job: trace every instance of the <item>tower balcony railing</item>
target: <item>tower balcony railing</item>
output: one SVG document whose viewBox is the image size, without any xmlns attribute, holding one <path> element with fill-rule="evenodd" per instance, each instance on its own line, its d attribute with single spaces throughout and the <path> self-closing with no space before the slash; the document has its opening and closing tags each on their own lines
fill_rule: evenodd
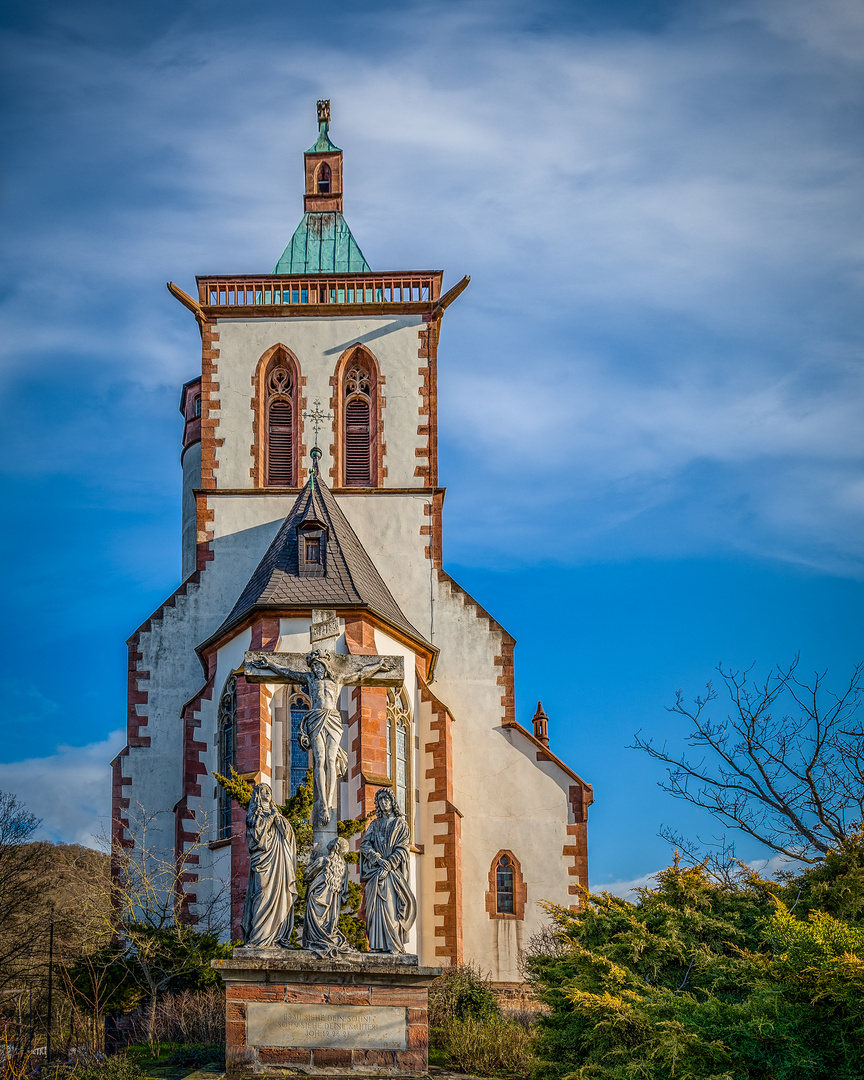
<svg viewBox="0 0 864 1080">
<path fill-rule="evenodd" d="M 439 300 L 442 272 L 419 271 L 397 273 L 286 275 L 260 276 L 198 277 L 199 303 L 204 307 L 232 308 L 325 306 L 340 307 L 355 307 L 371 305 L 416 305 L 424 307 Z"/>
</svg>

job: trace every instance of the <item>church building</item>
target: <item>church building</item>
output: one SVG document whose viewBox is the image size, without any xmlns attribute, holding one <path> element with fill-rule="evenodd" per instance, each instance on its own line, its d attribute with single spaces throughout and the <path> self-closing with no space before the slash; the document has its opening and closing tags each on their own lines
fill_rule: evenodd
<svg viewBox="0 0 864 1080">
<path fill-rule="evenodd" d="M 244 679 L 244 654 L 251 650 L 387 655 L 404 659 L 403 686 L 346 686 L 340 701 L 348 766 L 339 791 L 340 818 L 369 814 L 381 786 L 391 787 L 410 828 L 412 885 L 418 900 L 418 916 L 407 946 L 427 966 L 474 962 L 498 983 L 518 982 L 520 949 L 545 921 L 540 900 L 575 907 L 588 880 L 586 822 L 593 789 L 550 749 L 550 723 L 539 704 L 535 716 L 517 717 L 514 689 L 514 638 L 443 569 L 443 495 L 438 473 L 437 359 L 442 320 L 469 280 L 442 292 L 442 271 L 373 272 L 343 217 L 343 154 L 329 138 L 330 102 L 318 102 L 318 139 L 305 153 L 304 215 L 272 274 L 199 276 L 194 296 L 169 283 L 169 289 L 196 319 L 202 339 L 201 373 L 183 386 L 182 584 L 129 639 L 127 745 L 113 763 L 113 829 L 116 843 L 134 844 L 137 814 L 157 815 L 147 838 L 185 862 L 193 911 L 217 890 L 231 889 L 232 937 L 237 937 L 248 868 L 244 811 L 227 799 L 213 776 L 233 768 L 250 782 L 267 781 L 279 804 L 295 791 L 309 768 L 309 753 L 300 746 L 299 725 L 309 704 L 300 687 Z"/>
</svg>

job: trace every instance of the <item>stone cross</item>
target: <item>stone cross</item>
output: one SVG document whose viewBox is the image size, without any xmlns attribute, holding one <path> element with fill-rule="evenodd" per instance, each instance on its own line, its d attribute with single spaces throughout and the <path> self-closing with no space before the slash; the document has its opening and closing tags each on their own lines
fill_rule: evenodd
<svg viewBox="0 0 864 1080">
<path fill-rule="evenodd" d="M 262 683 L 287 683 L 304 687 L 312 705 L 301 722 L 300 741 L 305 750 L 311 748 L 313 759 L 313 830 L 316 841 L 336 837 L 337 783 L 347 772 L 347 754 L 341 746 L 344 727 L 339 707 L 339 698 L 343 687 L 357 685 L 399 687 L 404 684 L 404 662 L 402 657 L 390 656 L 335 654 L 319 647 L 307 654 L 264 652 L 246 652 L 244 674 L 248 681 Z"/>
</svg>

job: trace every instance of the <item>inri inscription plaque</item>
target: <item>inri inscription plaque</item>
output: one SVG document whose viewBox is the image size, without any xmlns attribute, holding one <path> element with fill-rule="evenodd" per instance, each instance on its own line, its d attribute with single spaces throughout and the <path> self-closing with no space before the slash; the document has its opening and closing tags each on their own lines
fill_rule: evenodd
<svg viewBox="0 0 864 1080">
<path fill-rule="evenodd" d="M 261 1047 L 311 1048 L 406 1049 L 406 1009 L 386 1006 L 342 1006 L 249 1001 L 247 1005 L 247 1041 L 249 1045 Z"/>
</svg>

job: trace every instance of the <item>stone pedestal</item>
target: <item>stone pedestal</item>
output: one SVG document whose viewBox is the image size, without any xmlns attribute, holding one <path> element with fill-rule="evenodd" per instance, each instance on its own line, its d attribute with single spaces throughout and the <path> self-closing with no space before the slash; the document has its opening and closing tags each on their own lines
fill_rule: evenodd
<svg viewBox="0 0 864 1080">
<path fill-rule="evenodd" d="M 442 970 L 420 967 L 416 956 L 353 953 L 334 960 L 318 960 L 310 951 L 236 948 L 231 959 L 211 961 L 226 984 L 226 1069 L 229 1077 L 257 1074 L 293 1075 L 377 1075 L 414 1077 L 428 1071 L 427 986 Z"/>
</svg>

